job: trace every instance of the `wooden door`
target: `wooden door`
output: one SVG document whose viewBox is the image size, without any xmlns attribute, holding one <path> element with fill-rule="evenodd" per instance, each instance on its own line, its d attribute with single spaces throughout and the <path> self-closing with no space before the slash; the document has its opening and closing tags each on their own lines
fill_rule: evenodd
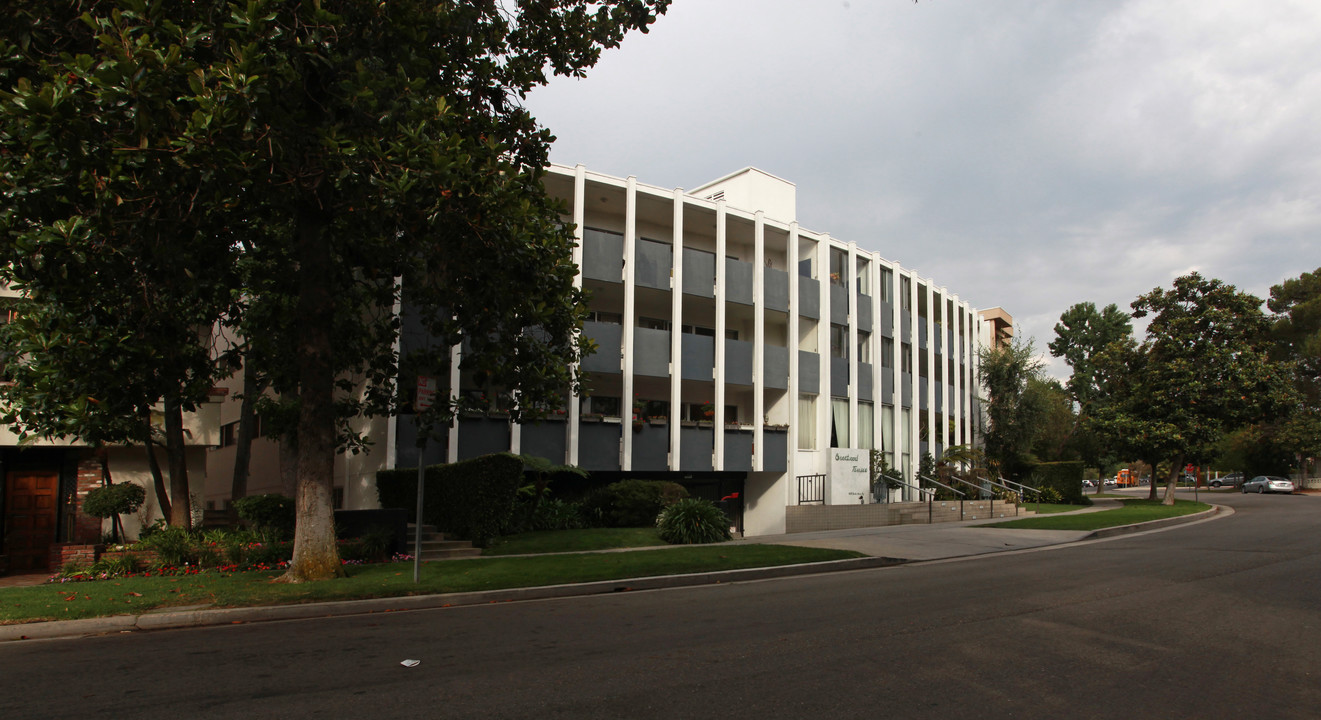
<svg viewBox="0 0 1321 720">
<path fill-rule="evenodd" d="M 7 473 L 6 485 L 4 552 L 8 555 L 10 573 L 47 569 L 49 561 L 49 546 L 56 541 L 57 504 L 59 484 L 58 472 L 34 472 L 20 471 Z"/>
</svg>

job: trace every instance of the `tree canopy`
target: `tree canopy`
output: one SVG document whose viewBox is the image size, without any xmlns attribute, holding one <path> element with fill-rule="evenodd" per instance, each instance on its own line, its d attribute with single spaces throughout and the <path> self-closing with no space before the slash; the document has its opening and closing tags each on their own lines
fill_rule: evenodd
<svg viewBox="0 0 1321 720">
<path fill-rule="evenodd" d="M 48 262 L 57 250 L 113 285 L 128 272 L 110 261 L 127 246 L 142 279 L 182 285 L 181 302 L 198 311 L 178 318 L 186 326 L 220 316 L 247 340 L 246 352 L 274 391 L 297 400 L 298 519 L 290 581 L 332 576 L 340 572 L 330 514 L 334 451 L 352 443 L 343 417 L 394 411 L 401 397 L 394 385 L 401 364 L 444 368 L 451 347 L 465 340 L 464 368 L 521 399 L 514 413 L 573 387 L 583 309 L 571 259 L 573 234 L 540 184 L 552 136 L 522 106 L 521 99 L 551 74 L 580 75 L 631 29 L 645 30 L 670 0 L 483 2 L 404 0 L 373 4 L 349 0 L 162 3 L 126 0 L 70 4 L 17 0 L 0 12 L 0 170 L 3 174 L 4 262 L 31 290 L 44 281 L 64 288 L 64 266 Z M 398 358 L 393 349 L 400 328 L 395 308 L 407 301 L 436 342 L 428 357 Z M 427 419 L 444 423 L 455 407 L 440 402 Z M 189 281 L 215 287 L 218 296 L 186 292 Z M 24 205 L 33 193 L 47 202 L 35 210 Z M 143 391 L 147 403 L 163 396 Z"/>
</svg>

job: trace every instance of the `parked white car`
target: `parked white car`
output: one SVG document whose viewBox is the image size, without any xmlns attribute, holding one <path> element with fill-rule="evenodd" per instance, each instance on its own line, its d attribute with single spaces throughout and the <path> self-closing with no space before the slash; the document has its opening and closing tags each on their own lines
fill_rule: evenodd
<svg viewBox="0 0 1321 720">
<path fill-rule="evenodd" d="M 1242 493 L 1254 492 L 1259 493 L 1281 493 L 1292 494 L 1295 489 L 1293 482 L 1286 478 L 1275 476 L 1257 476 L 1244 483 L 1241 488 Z"/>
</svg>

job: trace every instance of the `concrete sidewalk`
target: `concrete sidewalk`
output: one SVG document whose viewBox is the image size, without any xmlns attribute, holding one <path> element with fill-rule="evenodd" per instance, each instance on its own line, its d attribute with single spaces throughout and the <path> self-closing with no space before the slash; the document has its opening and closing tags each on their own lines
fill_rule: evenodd
<svg viewBox="0 0 1321 720">
<path fill-rule="evenodd" d="M 731 544 L 779 544 L 852 550 L 867 557 L 829 562 L 750 569 L 475 592 L 243 608 L 172 610 L 80 620 L 39 622 L 0 626 L 0 641 L 80 637 L 110 633 L 403 611 L 502 602 L 582 596 L 628 591 L 682 587 L 885 567 L 916 562 L 953 559 L 1052 546 L 1160 528 L 1233 513 L 1227 508 L 1215 506 L 1210 511 L 1166 520 L 1094 531 L 1015 530 L 976 527 L 1013 518 L 1001 518 L 947 523 L 892 526 L 756 537 L 731 541 Z M 1098 500 L 1096 506 L 1071 513 L 1095 512 L 1119 506 L 1119 502 Z"/>
</svg>

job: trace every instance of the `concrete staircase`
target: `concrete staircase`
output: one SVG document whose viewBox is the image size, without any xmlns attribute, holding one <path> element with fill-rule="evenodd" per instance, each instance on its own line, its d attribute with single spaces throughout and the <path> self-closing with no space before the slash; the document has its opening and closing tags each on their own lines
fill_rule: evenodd
<svg viewBox="0 0 1321 720">
<path fill-rule="evenodd" d="M 420 559 L 426 561 L 481 556 L 481 549 L 473 547 L 471 541 L 448 540 L 431 525 L 421 525 L 421 550 Z M 408 528 L 408 545 L 405 553 L 413 554 L 418 526 L 409 523 Z"/>
</svg>

